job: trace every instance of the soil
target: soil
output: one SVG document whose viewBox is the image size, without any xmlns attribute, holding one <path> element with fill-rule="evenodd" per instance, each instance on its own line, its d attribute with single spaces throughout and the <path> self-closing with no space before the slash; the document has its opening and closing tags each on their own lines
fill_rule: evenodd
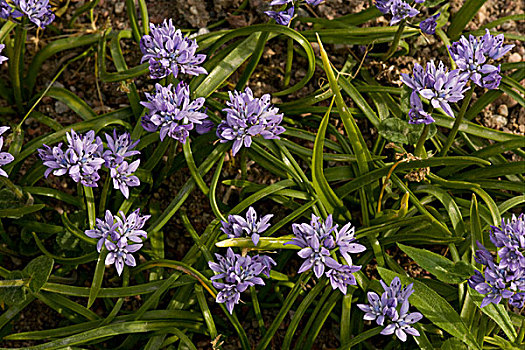
<svg viewBox="0 0 525 350">
<path fill-rule="evenodd" d="M 266 23 L 265 12 L 269 7 L 266 0 L 251 0 L 244 10 L 236 12 L 243 0 L 148 0 L 148 10 L 151 23 L 159 23 L 165 18 L 172 18 L 177 27 L 205 31 L 206 27 L 223 20 L 220 29 L 237 28 L 256 23 Z M 70 65 L 58 80 L 57 86 L 66 88 L 88 103 L 98 114 L 126 106 L 128 101 L 119 84 L 100 82 L 94 73 L 96 56 L 91 55 Z M 79 35 L 93 30 L 93 23 L 97 29 L 111 27 L 116 30 L 129 28 L 124 1 L 101 0 L 94 12 L 94 23 L 90 22 L 87 16 L 80 17 L 72 30 L 66 28 L 73 12 L 84 4 L 85 0 L 70 0 L 70 7 L 64 16 L 54 22 L 57 27 L 74 35 Z M 410 72 L 415 61 L 422 63 L 430 58 L 448 61 L 440 42 L 431 36 L 412 40 L 411 47 L 417 47 L 419 58 L 405 57 L 391 59 L 387 64 L 371 60 L 365 62 L 383 84 L 400 86 L 399 74 L 403 72 Z M 257 95 L 282 89 L 284 66 L 284 48 L 281 42 L 270 42 L 267 46 L 257 69 L 249 85 Z M 525 109 L 507 95 L 503 95 L 480 114 L 475 120 L 488 127 L 518 134 L 525 134 Z M 40 301 L 32 302 L 14 321 L 12 332 L 20 332 L 58 327 L 63 319 L 61 315 Z M 523 13 L 523 2 L 510 0 L 488 0 L 467 28 L 472 31 L 496 19 L 513 14 Z M 165 227 L 167 258 L 180 260 L 194 243 L 186 232 L 179 216 L 175 216 Z M 353 12 L 358 12 L 370 6 L 368 2 L 360 0 L 329 0 L 315 8 L 300 9 L 300 15 L 321 17 L 330 19 Z M 213 218 L 208 199 L 197 189 L 191 201 L 187 201 L 181 209 L 186 211 L 197 232 L 201 233 Z M 172 198 L 165 193 L 176 194 L 189 176 L 188 170 L 181 170 L 164 180 L 152 197 L 151 206 L 163 210 Z M 46 96 L 36 109 L 65 126 L 82 120 L 66 106 Z M 72 50 L 66 57 L 54 57 L 46 62 L 41 70 L 35 91 L 42 91 L 67 59 L 82 52 L 78 50 Z M 317 339 L 314 349 L 333 349 L 339 346 L 337 321 L 329 318 Z M 30 62 L 32 56 L 48 42 L 56 38 L 56 33 L 49 29 L 44 32 L 32 30 L 28 38 L 26 65 Z M 359 54 L 359 48 L 340 45 L 328 47 L 334 65 L 339 68 L 350 53 Z M 52 130 L 29 117 L 26 122 L 26 142 Z M 36 185 L 67 189 L 74 193 L 76 185 L 65 177 L 51 177 Z M 128 40 L 123 48 L 128 65 L 135 66 L 140 62 L 140 51 L 135 42 Z M 248 180 L 268 184 L 276 180 L 252 163 L 248 168 Z M 325 77 L 321 69 L 317 69 L 316 75 L 306 87 L 289 98 L 303 96 L 316 90 Z M 521 41 L 510 41 L 517 46 L 501 62 L 523 62 L 525 58 L 525 49 Z M 238 189 L 219 185 L 220 198 L 227 204 L 233 204 L 239 195 Z M 255 319 L 243 320 L 243 325 L 253 344 L 261 337 Z M 391 253 L 413 276 L 420 276 L 422 271 L 408 263 L 408 259 L 394 249 Z M 285 319 L 275 337 L 272 348 L 278 349 L 291 319 L 291 312 Z M 27 259 L 3 257 L 1 265 L 18 270 L 27 263 Z M 232 179 L 241 176 L 238 167 L 227 161 L 222 174 L 222 179 Z M 517 34 L 523 34 L 523 26 L 519 27 L 516 22 L 508 21 L 494 29 Z M 135 81 L 140 94 L 153 89 L 153 82 L 144 77 L 139 77 Z M 291 85 L 306 74 L 300 57 L 295 64 Z M 275 308 L 263 309 L 266 326 L 270 325 L 275 316 Z M 273 203 L 262 203 L 260 210 L 266 213 L 281 213 Z M 0 342 L 0 346 L 15 347 L 34 345 L 34 342 Z M 228 337 L 224 349 L 240 349 L 235 337 Z M 200 349 L 210 349 L 210 341 L 204 337 L 196 343 Z M 372 26 L 387 26 L 389 21 L 380 16 L 375 22 L 366 24 Z M 21 175 L 38 159 L 34 156 L 28 159 L 21 171 Z M 457 12 L 463 0 L 451 0 L 450 5 L 453 12 Z M 9 116 L 9 121 L 2 117 L 2 125 L 19 120 L 17 116 Z M 0 68 L 0 78 L 7 79 L 7 70 L 5 65 Z M 365 120 L 359 120 L 361 130 L 371 130 Z M 375 136 L 367 132 L 365 137 L 371 145 Z M 286 100 L 274 98 L 274 104 Z M 215 313 L 222 314 L 218 308 L 212 308 Z M 348 106 L 353 107 L 353 102 L 347 99 Z M 241 306 L 240 315 L 246 311 Z M 230 79 L 235 82 L 237 74 Z M 4 106 L 6 102 L 0 101 L 0 106 Z M 292 259 L 291 264 L 299 263 Z M 204 179 L 210 181 L 210 175 Z"/>
</svg>

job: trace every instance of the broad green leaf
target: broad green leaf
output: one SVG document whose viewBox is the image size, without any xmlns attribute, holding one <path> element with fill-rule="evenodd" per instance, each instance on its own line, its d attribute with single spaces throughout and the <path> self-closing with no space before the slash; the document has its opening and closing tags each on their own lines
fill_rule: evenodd
<svg viewBox="0 0 525 350">
<path fill-rule="evenodd" d="M 20 271 L 11 271 L 5 280 L 0 280 L 0 299 L 8 305 L 13 306 L 19 305 L 25 302 L 28 297 L 28 290 L 24 286 L 26 285 L 25 274 Z"/>
<path fill-rule="evenodd" d="M 404 275 L 400 275 L 384 268 L 378 267 L 378 272 L 388 285 L 394 277 L 398 276 L 403 284 L 414 283 L 414 292 L 410 298 L 410 303 L 429 320 L 437 326 L 457 338 L 460 339 L 472 349 L 481 350 L 481 346 L 476 341 L 472 334 L 463 322 L 458 314 L 449 303 L 433 290 L 422 283 Z"/>
<path fill-rule="evenodd" d="M 43 255 L 34 259 L 24 268 L 23 273 L 28 275 L 30 279 L 28 286 L 32 293 L 37 293 L 47 281 L 51 273 L 54 263 L 53 259 Z"/>
<path fill-rule="evenodd" d="M 415 248 L 398 243 L 399 248 L 404 252 L 420 266 L 444 283 L 457 284 L 464 282 L 473 275 L 475 270 L 474 267 L 469 264 L 462 261 L 455 263 L 448 259 L 442 256 L 424 249 Z"/>
</svg>

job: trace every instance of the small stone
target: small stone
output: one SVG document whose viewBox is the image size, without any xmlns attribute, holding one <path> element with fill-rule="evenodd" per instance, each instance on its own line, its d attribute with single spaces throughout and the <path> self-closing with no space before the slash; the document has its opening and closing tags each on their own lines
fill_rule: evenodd
<svg viewBox="0 0 525 350">
<path fill-rule="evenodd" d="M 196 6 L 191 6 L 189 9 L 190 13 L 197 16 L 199 14 Z"/>
<path fill-rule="evenodd" d="M 494 123 L 497 128 L 501 128 L 507 125 L 508 121 L 504 116 L 498 115 L 497 114 L 492 117 L 493 124 Z"/>
<path fill-rule="evenodd" d="M 125 6 L 125 2 L 116 2 L 115 7 L 115 11 L 114 9 L 115 14 L 119 14 L 123 13 Z"/>
<path fill-rule="evenodd" d="M 68 111 L 69 109 L 69 107 L 67 105 L 60 101 L 56 101 L 55 104 L 55 109 L 56 113 L 61 114 L 62 114 Z"/>
<path fill-rule="evenodd" d="M 498 107 L 497 112 L 498 114 L 504 117 L 507 117 L 508 115 L 508 107 L 504 104 L 503 104 Z"/>
<path fill-rule="evenodd" d="M 514 63 L 521 62 L 522 60 L 522 58 L 520 54 L 516 52 L 509 56 L 508 60 L 510 63 Z"/>
</svg>

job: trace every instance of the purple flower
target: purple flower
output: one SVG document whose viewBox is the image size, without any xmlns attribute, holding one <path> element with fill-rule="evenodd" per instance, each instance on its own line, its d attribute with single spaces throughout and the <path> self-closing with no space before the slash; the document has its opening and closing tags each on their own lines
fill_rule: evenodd
<svg viewBox="0 0 525 350">
<path fill-rule="evenodd" d="M 110 168 L 114 168 L 123 162 L 127 158 L 141 153 L 137 150 L 133 150 L 136 146 L 140 140 L 132 141 L 129 133 L 124 133 L 120 135 L 116 135 L 116 131 L 114 128 L 113 132 L 113 136 L 106 134 L 105 135 L 107 142 L 107 146 L 109 149 L 103 152 L 102 157 L 104 158 L 106 167 Z"/>
<path fill-rule="evenodd" d="M 362 310 L 365 314 L 363 318 L 365 320 L 376 321 L 377 325 L 383 326 L 386 317 L 393 317 L 396 305 L 397 305 L 395 299 L 389 299 L 386 292 L 381 295 L 381 297 L 377 294 L 373 292 L 368 292 L 367 297 L 370 304 L 357 304 L 358 308 Z"/>
<path fill-rule="evenodd" d="M 430 85 L 420 91 L 420 95 L 429 100 L 434 108 L 442 108 L 445 113 L 454 118 L 454 114 L 449 103 L 454 103 L 463 99 L 464 97 L 463 93 L 469 89 L 466 85 L 466 81 L 462 77 L 459 70 L 454 70 L 450 72 L 444 71 L 438 69 L 431 78 L 434 81 Z"/>
<path fill-rule="evenodd" d="M 1 53 L 5 47 L 5 45 L 4 44 L 0 44 L 0 64 L 1 64 L 8 60 L 8 58 L 6 57 L 1 55 Z"/>
<path fill-rule="evenodd" d="M 312 239 L 315 235 L 320 243 L 321 242 L 329 249 L 335 248 L 335 241 L 332 234 L 332 232 L 338 227 L 333 225 L 333 219 L 331 213 L 324 222 L 320 217 L 318 217 L 312 214 L 310 223 L 294 224 L 291 226 L 295 236 L 291 241 L 285 244 L 293 244 L 302 248 L 309 246 Z"/>
<path fill-rule="evenodd" d="M 435 34 L 436 28 L 437 28 L 437 24 L 436 20 L 440 15 L 440 13 L 438 13 L 420 22 L 419 26 L 422 32 L 426 34 L 431 35 Z"/>
<path fill-rule="evenodd" d="M 349 222 L 339 230 L 338 225 L 334 225 L 332 215 L 328 215 L 327 219 L 323 221 L 322 219 L 312 214 L 310 223 L 293 224 L 292 229 L 295 235 L 293 239 L 285 244 L 292 244 L 302 248 L 298 253 L 301 258 L 305 259 L 298 272 L 299 274 L 312 268 L 317 278 L 320 278 L 324 273 L 330 280 L 333 288 L 339 288 L 342 292 L 346 294 L 347 284 L 355 284 L 355 278 L 352 274 L 360 269 L 360 266 L 353 266 L 349 253 L 358 253 L 362 252 L 366 249 L 363 245 L 356 243 L 354 235 L 355 229 Z M 331 252 L 336 250 L 337 248 L 342 256 L 350 266 L 340 264 L 330 256 Z"/>
<path fill-rule="evenodd" d="M 137 160 L 128 165 L 128 162 L 124 161 L 116 167 L 110 169 L 110 175 L 113 181 L 114 189 L 119 189 L 122 193 L 126 199 L 129 198 L 129 187 L 135 187 L 140 185 L 140 181 L 137 176 L 133 175 L 133 174 L 137 169 L 140 163 L 140 160 Z"/>
<path fill-rule="evenodd" d="M 410 98 L 410 104 L 411 108 L 409 112 L 409 124 L 431 124 L 435 121 L 430 114 L 424 111 L 424 108 L 420 98 L 416 91 L 412 91 Z"/>
<path fill-rule="evenodd" d="M 51 5 L 49 4 L 49 0 L 12 0 L 8 2 L 4 0 L 0 0 L 0 18 L 6 19 L 11 18 L 19 18 L 25 15 L 29 20 L 40 28 L 44 28 L 54 20 L 55 16 L 51 9 Z"/>
<path fill-rule="evenodd" d="M 506 246 L 501 249 L 497 252 L 501 259 L 500 262 L 499 267 L 503 269 L 507 269 L 512 272 L 516 272 L 518 269 L 525 270 L 525 258 L 522 253 L 517 246 Z"/>
<path fill-rule="evenodd" d="M 269 5 L 272 6 L 278 5 L 282 5 L 287 4 L 293 2 L 293 0 L 274 0 L 272 1 L 271 1 Z"/>
<path fill-rule="evenodd" d="M 227 234 L 229 238 L 237 238 L 242 237 L 245 235 L 251 238 L 255 246 L 257 246 L 260 237 L 260 233 L 264 232 L 270 225 L 269 221 L 273 216 L 273 214 L 269 214 L 263 217 L 257 222 L 257 214 L 254 208 L 250 207 L 246 214 L 246 219 L 238 215 L 229 215 L 227 222 L 222 221 L 222 231 Z"/>
<path fill-rule="evenodd" d="M 316 6 L 323 2 L 325 0 L 305 0 L 307 4 L 311 5 L 312 6 Z"/>
<path fill-rule="evenodd" d="M 509 299 L 514 293 L 508 289 L 507 282 L 508 277 L 506 269 L 501 269 L 491 261 L 489 261 L 484 272 L 484 276 L 478 270 L 469 280 L 469 285 L 474 289 L 481 294 L 486 295 L 482 301 L 480 307 L 484 307 L 491 303 L 495 304 L 499 304 L 502 298 Z"/>
<path fill-rule="evenodd" d="M 112 240 L 116 240 L 119 238 L 119 234 L 117 232 L 118 224 L 115 219 L 112 213 L 108 210 L 106 210 L 105 216 L 104 220 L 96 218 L 96 224 L 95 229 L 87 230 L 85 232 L 86 235 L 91 238 L 98 238 L 97 247 L 97 251 L 100 252 L 104 243 L 107 239 Z"/>
<path fill-rule="evenodd" d="M 396 277 L 388 287 L 383 281 L 380 281 L 385 291 L 380 297 L 375 292 L 367 292 L 369 304 L 360 304 L 356 305 L 366 314 L 362 317 L 366 320 L 376 321 L 379 326 L 386 326 L 380 333 L 386 335 L 395 334 L 401 341 L 405 342 L 408 334 L 415 336 L 420 336 L 419 332 L 414 328 L 411 325 L 422 319 L 423 315 L 420 312 L 408 313 L 410 304 L 408 300 L 413 291 L 411 283 L 404 289 L 398 277 Z"/>
<path fill-rule="evenodd" d="M 508 219 L 502 218 L 501 227 L 495 226 L 491 226 L 490 238 L 492 242 L 495 246 L 499 248 L 505 246 L 515 246 L 525 250 L 525 214 L 523 213 L 517 217 L 513 214 L 512 218 Z"/>
<path fill-rule="evenodd" d="M 128 247 L 128 241 L 135 243 L 140 243 L 148 236 L 147 232 L 142 229 L 151 215 L 140 215 L 140 209 L 137 209 L 127 217 L 121 210 L 118 216 L 114 216 L 109 210 L 106 210 L 106 214 L 103 220 L 97 218 L 95 228 L 91 230 L 86 230 L 84 233 L 89 237 L 98 239 L 97 247 L 99 253 L 104 243 L 109 250 L 114 250 L 118 256 L 119 249 Z M 116 265 L 118 270 L 120 266 Z M 114 244 L 117 248 L 113 248 Z M 132 252 L 130 249 L 128 252 Z M 134 259 L 132 257 L 128 259 Z M 121 268 L 119 275 L 122 270 Z"/>
<path fill-rule="evenodd" d="M 276 21 L 277 24 L 287 26 L 290 22 L 294 15 L 294 6 L 292 6 L 286 10 L 282 11 L 265 11 L 265 14 Z"/>
<path fill-rule="evenodd" d="M 415 17 L 420 12 L 414 8 L 404 1 L 400 0 L 375 0 L 375 6 L 384 14 L 390 13 L 392 16 L 390 23 L 391 26 L 397 24 L 402 20 L 408 17 Z"/>
<path fill-rule="evenodd" d="M 514 307 L 520 309 L 524 307 L 525 305 L 525 293 L 515 293 L 509 300 L 509 304 Z"/>
<path fill-rule="evenodd" d="M 352 266 L 352 260 L 349 253 L 360 253 L 366 250 L 366 247 L 362 245 L 355 242 L 355 236 L 354 238 L 355 231 L 355 227 L 349 222 L 339 230 L 335 227 L 335 233 L 336 235 L 335 242 L 338 247 L 341 254 L 348 264 Z"/>
<path fill-rule="evenodd" d="M 181 31 L 173 26 L 172 19 L 166 20 L 160 25 L 151 24 L 150 35 L 144 35 L 140 42 L 140 47 L 143 55 L 141 63 L 148 61 L 150 67 L 150 74 L 153 79 L 161 79 L 171 74 L 176 78 L 179 73 L 193 75 L 207 74 L 206 70 L 200 66 L 207 57 L 203 54 L 195 54 L 198 47 L 196 41 L 183 36 Z"/>
<path fill-rule="evenodd" d="M 155 132 L 160 126 L 160 139 L 164 140 L 165 136 L 167 135 L 180 142 L 185 143 L 191 129 L 192 131 L 195 125 L 199 126 L 206 122 L 207 114 L 201 111 L 205 100 L 204 98 L 198 98 L 192 101 L 190 97 L 189 85 L 181 81 L 175 88 L 170 83 L 166 88 L 157 83 L 155 94 L 145 94 L 149 102 L 141 102 L 149 111 L 142 119 L 142 125 L 146 131 Z M 207 122 L 204 129 L 197 129 L 197 131 L 205 131 L 210 128 Z"/>
<path fill-rule="evenodd" d="M 132 266 L 136 266 L 136 261 L 131 253 L 138 251 L 143 245 L 143 238 L 147 238 L 147 232 L 142 229 L 146 222 L 150 217 L 150 215 L 140 216 L 140 209 L 137 209 L 127 217 L 121 210 L 118 216 L 115 216 L 107 209 L 103 220 L 96 218 L 96 225 L 94 229 L 86 230 L 85 234 L 89 237 L 98 239 L 97 246 L 97 251 L 101 251 L 103 244 L 109 251 L 104 264 L 108 265 L 115 264 L 118 274 L 122 273 L 124 265 Z M 129 241 L 133 243 L 129 245 Z"/>
<path fill-rule="evenodd" d="M 401 341 L 405 342 L 407 338 L 407 334 L 415 336 L 420 336 L 420 333 L 414 328 L 411 325 L 417 322 L 423 318 L 422 314 L 418 312 L 408 313 L 409 305 L 408 299 L 401 304 L 400 312 L 396 311 L 391 323 L 384 328 L 380 333 L 384 335 L 389 335 L 394 333 Z"/>
<path fill-rule="evenodd" d="M 266 255 L 256 255 L 252 257 L 252 262 L 257 263 L 263 264 L 263 268 L 262 273 L 268 277 L 269 278 L 270 277 L 270 273 L 272 266 L 277 264 L 272 258 Z"/>
<path fill-rule="evenodd" d="M 403 288 L 400 279 L 396 276 L 391 282 L 390 286 L 386 285 L 382 280 L 380 282 L 387 295 L 389 299 L 395 299 L 398 305 L 407 300 L 414 291 L 412 283 Z"/>
<path fill-rule="evenodd" d="M 97 182 L 100 178 L 98 171 L 105 162 L 101 156 L 103 149 L 103 144 L 99 137 L 95 138 L 95 132 L 92 130 L 84 135 L 78 135 L 74 130 L 66 134 L 68 147 L 66 151 L 62 150 L 62 143 L 52 148 L 44 144 L 42 149 L 38 150 L 40 157 L 48 168 L 45 173 L 46 178 L 52 171 L 55 176 L 60 176 L 68 173 L 75 182 L 81 182 L 84 186 L 93 187 L 97 187 Z"/>
<path fill-rule="evenodd" d="M 260 98 L 254 98 L 251 89 L 247 87 L 244 92 L 229 92 L 230 101 L 226 102 L 227 108 L 223 109 L 227 116 L 217 128 L 217 135 L 222 143 L 234 141 L 232 149 L 234 157 L 243 145 L 246 147 L 251 147 L 252 137 L 259 135 L 266 139 L 279 139 L 278 135 L 285 131 L 284 127 L 280 126 L 284 114 L 278 114 L 279 110 L 271 105 L 269 94 L 265 94 Z"/>
<path fill-rule="evenodd" d="M 244 292 L 248 287 L 258 285 L 264 285 L 264 281 L 259 275 L 263 273 L 269 276 L 269 272 L 271 265 L 276 263 L 271 258 L 257 255 L 253 257 L 235 254 L 231 248 L 228 249 L 225 257 L 215 253 L 218 263 L 211 261 L 208 262 L 210 268 L 217 274 L 211 278 L 213 285 L 222 291 L 217 295 L 216 302 L 221 303 L 225 303 L 229 312 L 232 313 L 234 305 L 238 303 L 240 299 L 240 293 Z M 218 279 L 223 279 L 225 283 L 215 281 Z"/>
<path fill-rule="evenodd" d="M 146 222 L 150 217 L 150 215 L 140 215 L 140 209 L 136 209 L 135 211 L 130 214 L 126 217 L 122 211 L 119 212 L 119 216 L 115 217 L 115 219 L 118 225 L 117 233 L 118 235 L 118 240 L 117 244 L 122 246 L 128 244 L 128 240 L 135 243 L 140 243 L 147 238 L 147 232 L 143 228 Z"/>
<path fill-rule="evenodd" d="M 118 274 L 121 275 L 125 264 L 132 267 L 136 266 L 136 261 L 134 257 L 131 253 L 138 251 L 144 244 L 134 244 L 121 246 L 117 245 L 110 241 L 106 240 L 105 245 L 109 252 L 105 260 L 105 265 L 110 265 L 115 264 L 116 269 Z"/>
<path fill-rule="evenodd" d="M 500 58 L 512 49 L 514 45 L 503 45 L 504 38 L 502 34 L 496 36 L 492 36 L 487 28 L 486 34 L 479 39 L 470 35 L 468 41 L 463 35 L 458 42 L 455 42 L 449 47 L 449 51 L 459 70 L 463 79 L 471 79 L 476 85 L 490 89 L 498 88 L 501 77 L 499 76 L 500 68 L 488 63 L 488 59 L 496 60 Z"/>
<path fill-rule="evenodd" d="M 298 254 L 301 258 L 306 259 L 298 270 L 298 274 L 304 272 L 312 268 L 316 277 L 319 278 L 324 274 L 325 270 L 325 264 L 329 263 L 333 265 L 338 264 L 334 259 L 330 257 L 330 251 L 323 246 L 321 246 L 318 237 L 314 235 L 309 242 L 310 245 L 300 250 Z"/>
<path fill-rule="evenodd" d="M 356 285 L 357 283 L 353 273 L 359 271 L 361 268 L 361 266 L 349 266 L 336 263 L 336 265 L 332 265 L 332 261 L 327 261 L 327 266 L 331 268 L 326 272 L 326 275 L 329 279 L 333 289 L 339 289 L 342 293 L 346 295 L 348 285 Z"/>
<path fill-rule="evenodd" d="M 10 128 L 11 127 L 4 126 L 0 128 L 0 167 L 7 164 L 11 163 L 14 159 L 13 155 L 12 155 L 8 152 L 1 152 L 1 150 L 3 146 L 4 140 L 2 134 Z M 8 177 L 8 175 L 6 171 L 1 168 L 0 169 L 0 176 Z"/>
<path fill-rule="evenodd" d="M 234 306 L 239 303 L 240 299 L 240 293 L 238 289 L 236 284 L 228 284 L 217 282 L 213 282 L 214 287 L 221 290 L 217 295 L 216 300 L 217 303 L 225 303 L 227 309 L 230 314 L 232 314 Z"/>
</svg>

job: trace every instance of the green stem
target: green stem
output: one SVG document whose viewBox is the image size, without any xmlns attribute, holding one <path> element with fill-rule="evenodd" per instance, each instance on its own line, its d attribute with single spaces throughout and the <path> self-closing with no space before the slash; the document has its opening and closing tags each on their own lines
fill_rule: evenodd
<svg viewBox="0 0 525 350">
<path fill-rule="evenodd" d="M 257 292 L 254 286 L 250 286 L 250 292 L 252 300 L 254 311 L 254 312 L 256 316 L 261 334 L 264 335 L 266 331 L 266 330 L 259 303 L 257 295 Z"/>
<path fill-rule="evenodd" d="M 525 337 L 525 319 L 522 320 L 522 321 L 518 335 L 516 339 L 516 344 L 520 345 L 522 344 Z"/>
<path fill-rule="evenodd" d="M 403 32 L 406 24 L 406 20 L 402 20 L 394 37 L 394 39 L 391 46 L 387 52 L 383 55 L 382 60 L 385 61 L 392 57 L 395 52 L 396 52 Z"/>
<path fill-rule="evenodd" d="M 107 197 L 108 195 L 111 182 L 111 177 L 108 171 L 105 181 L 101 195 L 101 196 L 99 204 L 99 216 L 103 218 L 106 206 Z"/>
<path fill-rule="evenodd" d="M 18 109 L 20 113 L 23 113 L 23 101 L 21 81 L 20 77 L 23 64 L 25 43 L 27 35 L 27 31 L 25 28 L 25 19 L 21 24 L 16 27 L 15 32 L 14 49 L 14 53 L 13 58 L 9 62 L 11 65 L 10 70 L 15 100 Z"/>
<path fill-rule="evenodd" d="M 96 211 L 95 207 L 93 191 L 92 187 L 84 186 L 83 186 L 85 198 L 86 200 L 86 205 L 88 216 L 88 220 L 90 229 L 94 229 L 96 220 Z"/>
<path fill-rule="evenodd" d="M 462 104 L 460 111 L 456 118 L 451 131 L 447 138 L 447 139 L 441 151 L 440 156 L 444 157 L 450 148 L 458 132 L 460 125 L 465 114 L 472 97 L 473 92 L 473 88 L 472 86 L 467 92 Z"/>
<path fill-rule="evenodd" d="M 424 154 L 424 144 L 427 138 L 429 132 L 429 128 L 430 128 L 429 124 L 425 124 L 425 125 L 419 139 L 414 152 L 414 155 L 421 158 L 426 158 Z"/>
</svg>

